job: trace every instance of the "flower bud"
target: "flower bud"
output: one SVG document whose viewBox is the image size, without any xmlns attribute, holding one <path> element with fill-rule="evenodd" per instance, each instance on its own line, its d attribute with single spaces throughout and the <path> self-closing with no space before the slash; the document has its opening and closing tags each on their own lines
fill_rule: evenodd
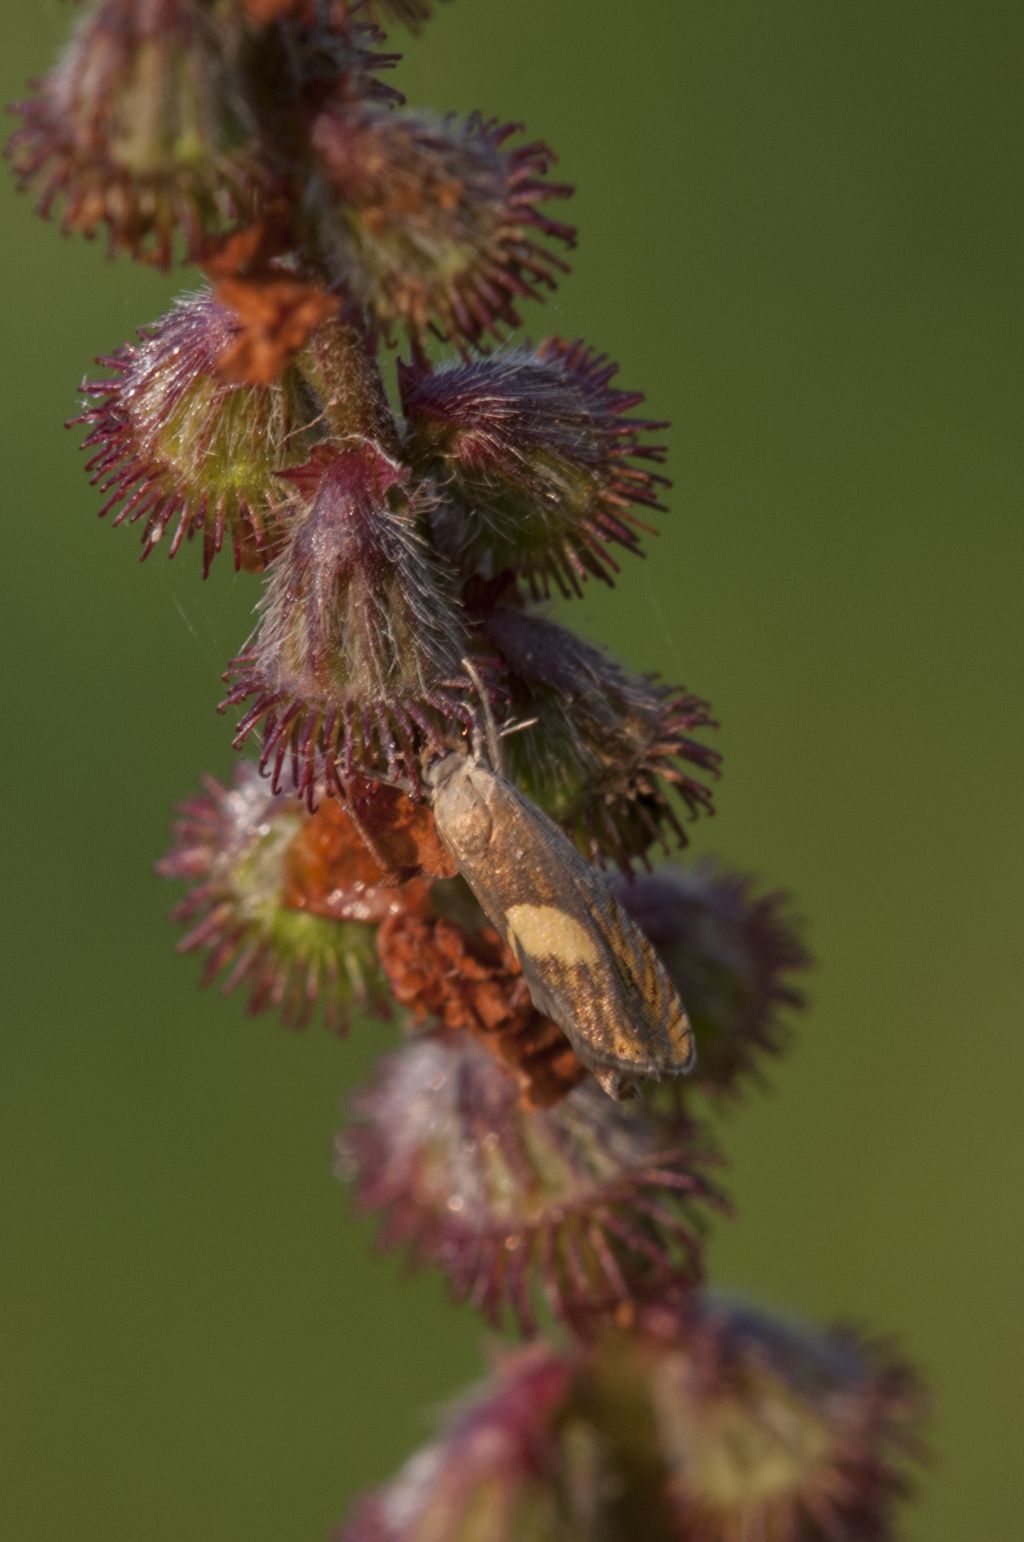
<svg viewBox="0 0 1024 1542">
<path fill-rule="evenodd" d="M 697 1085 L 712 1094 L 734 1093 L 746 1078 L 762 1083 L 761 1061 L 766 1055 L 780 1053 L 788 1044 L 789 1030 L 778 1014 L 801 1007 L 805 998 L 791 983 L 792 972 L 806 968 L 810 959 L 787 912 L 787 897 L 779 892 L 757 895 L 751 878 L 723 870 L 706 861 L 687 869 L 677 869 L 616 880 L 613 886 L 618 900 L 651 941 L 687 1008 L 698 1045 L 697 1065 L 680 1094 Z"/>
<path fill-rule="evenodd" d="M 256 697 L 237 727 L 236 749 L 260 723 L 264 735 L 260 767 L 278 789 L 287 762 L 293 786 L 311 802 L 320 783 L 344 796 L 344 781 L 356 771 L 419 782 L 419 743 L 442 747 L 445 725 L 472 720 L 472 710 L 461 693 L 461 661 L 465 653 L 458 607 L 445 577 L 419 531 L 426 505 L 420 491 L 409 487 L 401 467 L 368 441 L 340 446 L 319 445 L 306 465 L 286 474 L 298 491 L 288 543 L 271 568 L 259 625 L 244 655 L 235 660 L 228 677 L 234 682 L 222 707 Z"/>
<path fill-rule="evenodd" d="M 650 1308 L 632 1335 L 612 1334 L 596 1346 L 591 1363 L 594 1420 L 613 1437 L 623 1431 L 627 1488 L 649 1487 L 650 1453 L 627 1449 L 628 1432 L 644 1426 L 650 1409 L 665 1479 L 664 1496 L 677 1536 L 698 1542 L 755 1537 L 817 1540 L 891 1537 L 894 1504 L 907 1492 L 907 1459 L 921 1454 L 918 1431 L 924 1399 L 914 1372 L 888 1349 L 851 1332 L 797 1327 L 764 1313 L 690 1298 L 682 1305 Z"/>
<path fill-rule="evenodd" d="M 483 618 L 484 635 L 503 661 L 501 688 L 513 721 L 537 720 L 533 726 L 507 736 L 504 749 L 509 776 L 566 829 L 594 862 L 611 858 L 625 868 L 657 842 L 666 851 L 672 842 L 686 845 L 686 832 L 671 793 L 690 817 L 713 809 L 711 788 L 681 767 L 687 763 L 705 775 L 718 776 L 719 753 L 690 736 L 695 730 L 715 726 L 705 702 L 683 690 L 669 688 L 652 677 L 632 673 L 603 652 L 542 617 L 501 606 Z"/>
<path fill-rule="evenodd" d="M 370 104 L 324 111 L 313 126 L 313 143 L 324 168 L 321 217 L 323 239 L 342 289 L 389 330 L 396 322 L 418 341 L 430 330 L 452 341 L 471 345 L 519 324 L 517 303 L 554 285 L 564 266 L 542 242 L 550 239 L 572 244 L 572 229 L 543 215 L 537 206 L 571 191 L 544 179 L 554 157 L 539 141 L 508 150 L 504 146 L 516 128 L 472 115 L 464 123 Z"/>
<path fill-rule="evenodd" d="M 276 1007 L 291 1026 L 303 1027 L 319 1002 L 327 1027 L 343 1032 L 353 1005 L 387 1016 L 388 1000 L 375 949 L 375 923 L 408 900 L 400 890 L 383 886 L 382 876 L 356 832 L 337 806 L 329 803 L 312 818 L 297 800 L 275 796 L 249 763 L 239 761 L 232 789 L 206 777 L 203 790 L 181 805 L 172 851 L 156 865 L 159 875 L 189 882 L 189 893 L 172 914 L 191 928 L 179 945 L 179 952 L 206 951 L 205 985 L 226 969 L 222 989 L 225 994 L 245 983 L 252 1013 Z"/>
<path fill-rule="evenodd" d="M 652 1123 L 637 1104 L 615 1103 L 588 1081 L 549 1110 L 523 1107 L 514 1080 L 473 1039 L 457 1034 L 419 1038 L 385 1062 L 375 1083 L 355 1101 L 355 1126 L 339 1138 L 340 1171 L 353 1174 L 360 1207 L 384 1210 L 383 1243 L 404 1245 L 418 1261 L 438 1264 L 449 1276 L 457 1298 L 467 1299 L 495 1324 L 508 1311 L 526 1333 L 536 1331 L 536 1305 L 570 1322 L 640 1299 L 670 1279 L 691 1281 L 699 1274 L 705 1214 L 724 1203 L 706 1175 L 712 1157 L 695 1127 L 683 1121 Z"/>
<path fill-rule="evenodd" d="M 448 496 L 437 521 L 438 539 L 467 572 L 491 577 L 508 568 L 524 578 L 534 593 L 546 593 L 552 580 L 564 595 L 579 593 L 588 574 L 610 583 L 619 569 L 610 547 L 639 552 L 639 530 L 651 528 L 632 515 L 633 503 L 657 509 L 656 486 L 668 484 L 635 461 L 662 461 L 665 451 L 644 436 L 667 425 L 626 416 L 644 397 L 611 386 L 617 367 L 581 344 L 552 339 L 535 349 L 510 349 L 479 360 L 450 364 L 433 371 L 424 364 L 398 367 L 403 407 L 409 426 L 408 448 L 415 464 L 443 480 Z"/>
<path fill-rule="evenodd" d="M 40 187 L 39 211 L 47 216 L 58 201 L 64 201 L 63 228 L 90 236 L 105 225 L 111 247 L 166 268 L 179 235 L 190 258 L 199 255 L 206 237 L 250 212 L 264 176 L 256 158 L 255 130 L 238 70 L 238 27 L 203 0 L 102 0 L 84 15 L 62 59 L 31 98 L 16 108 L 23 120 L 7 147 L 22 188 L 35 183 Z"/>
<path fill-rule="evenodd" d="M 269 386 L 230 385 L 217 370 L 219 364 L 239 330 L 233 313 L 205 292 L 182 301 L 135 344 L 126 344 L 112 356 L 96 361 L 113 371 L 108 379 L 84 383 L 82 390 L 96 403 L 75 420 L 91 426 L 82 448 L 91 454 L 85 469 L 106 499 L 101 516 L 117 510 L 113 523 L 142 523 L 144 559 L 174 525 L 167 552 L 173 556 L 185 539 L 202 538 L 204 577 L 226 538 L 231 538 L 236 568 L 260 569 L 281 543 L 280 513 L 286 498 L 275 473 L 308 458 L 315 440 L 317 408 L 300 376 L 291 368 Z"/>
<path fill-rule="evenodd" d="M 592 1480 L 598 1461 L 592 1438 L 579 1427 L 563 1428 L 562 1415 L 570 1393 L 571 1368 L 563 1359 L 538 1347 L 507 1356 L 497 1383 L 489 1383 L 452 1410 L 438 1439 L 415 1456 L 389 1484 L 363 1499 L 348 1522 L 334 1532 L 334 1542 L 603 1542 L 610 1534 L 598 1527 L 599 1485 Z"/>
</svg>

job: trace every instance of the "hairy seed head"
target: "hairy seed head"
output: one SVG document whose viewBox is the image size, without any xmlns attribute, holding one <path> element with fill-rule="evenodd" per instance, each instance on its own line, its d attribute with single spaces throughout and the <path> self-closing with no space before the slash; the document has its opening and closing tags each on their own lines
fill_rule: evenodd
<svg viewBox="0 0 1024 1542">
<path fill-rule="evenodd" d="M 473 1040 L 460 1033 L 421 1038 L 387 1061 L 373 1086 L 356 1100 L 354 1127 L 339 1139 L 341 1170 L 353 1174 L 361 1207 L 383 1211 L 383 1241 L 405 1246 L 419 1261 L 437 1264 L 449 1275 L 457 1297 L 468 1300 L 496 1324 L 508 1312 L 525 1332 L 535 1332 L 537 1305 L 565 1320 L 589 1319 L 647 1296 L 667 1281 L 699 1276 L 704 1224 L 709 1209 L 723 1204 L 707 1173 L 713 1157 L 693 1124 L 651 1120 L 636 1104 L 616 1104 L 588 1081 L 549 1110 L 523 1107 L 515 1080 Z"/>
<path fill-rule="evenodd" d="M 596 1454 L 583 1431 L 564 1430 L 562 1422 L 571 1384 L 572 1369 L 556 1354 L 536 1347 L 506 1357 L 499 1378 L 470 1395 L 449 1412 L 438 1438 L 414 1457 L 389 1484 L 361 1499 L 349 1520 L 334 1532 L 334 1542 L 513 1542 L 600 1542 L 607 1534 L 597 1528 L 598 1494 L 590 1480 L 596 1468 Z"/>
<path fill-rule="evenodd" d="M 367 441 L 340 445 L 319 445 L 307 465 L 286 474 L 296 491 L 287 543 L 270 570 L 260 623 L 245 653 L 231 665 L 232 686 L 223 706 L 255 698 L 238 725 L 237 748 L 259 724 L 263 737 L 261 766 L 277 789 L 287 772 L 293 786 L 310 800 L 321 783 L 344 797 L 344 782 L 356 772 L 418 782 L 421 747 L 443 747 L 445 731 L 472 718 L 460 675 L 464 648 L 460 613 L 449 584 L 422 534 L 427 499 L 395 461 Z"/>
<path fill-rule="evenodd" d="M 436 526 L 439 542 L 466 573 L 492 577 L 508 568 L 526 581 L 534 593 L 546 593 L 552 583 L 565 595 L 578 594 L 588 574 L 610 583 L 619 569 L 612 549 L 640 552 L 639 530 L 650 529 L 632 514 L 633 504 L 656 508 L 658 484 L 668 484 L 636 461 L 661 461 L 665 451 L 646 436 L 667 425 L 626 416 L 644 397 L 611 386 L 617 367 L 582 345 L 553 339 L 535 349 L 509 349 L 479 360 L 450 363 L 433 371 L 424 364 L 399 367 L 403 407 L 409 427 L 407 448 L 415 464 L 435 475 L 446 487 Z"/>
<path fill-rule="evenodd" d="M 663 1472 L 663 1495 L 676 1535 L 699 1542 L 745 1542 L 749 1537 L 792 1538 L 796 1542 L 823 1542 L 826 1538 L 892 1539 L 895 1504 L 907 1493 L 908 1462 L 922 1453 L 918 1433 L 924 1401 L 916 1375 L 891 1349 L 851 1332 L 798 1327 L 762 1312 L 690 1297 L 646 1311 L 632 1334 L 612 1333 L 594 1349 L 591 1370 L 596 1417 L 612 1428 L 652 1426 Z M 626 1466 L 638 1508 L 644 1503 L 639 1487 L 650 1479 L 633 1461 Z"/>
<path fill-rule="evenodd" d="M 238 60 L 240 33 L 236 20 L 224 14 L 216 18 L 204 0 L 101 0 L 82 19 L 63 57 L 31 98 L 17 107 L 22 120 L 7 149 L 21 186 L 39 189 L 39 211 L 46 216 L 63 203 L 62 228 L 89 236 L 105 226 L 111 248 L 166 268 L 179 240 L 190 259 L 200 254 L 207 237 L 249 215 L 257 204 L 264 178 Z"/>
<path fill-rule="evenodd" d="M 327 804 L 312 817 L 296 799 L 275 796 L 249 763 L 239 761 L 232 788 L 206 777 L 202 791 L 181 804 L 172 849 L 156 866 L 160 876 L 187 881 L 190 890 L 173 915 L 189 927 L 178 951 L 206 953 L 204 985 L 221 976 L 224 993 L 244 985 L 252 1013 L 277 1008 L 291 1026 L 304 1026 L 318 1006 L 329 1028 L 345 1030 L 352 1006 L 388 1015 L 387 996 L 375 949 L 375 924 L 408 897 L 386 885 L 354 828 L 334 805 Z M 313 860 L 319 846 L 320 866 Z"/>
<path fill-rule="evenodd" d="M 313 142 L 323 167 L 322 186 L 314 201 L 341 289 L 367 308 L 388 332 L 397 324 L 418 341 L 430 330 L 461 345 L 472 345 L 519 324 L 518 303 L 553 287 L 564 266 L 550 250 L 549 241 L 573 242 L 570 228 L 542 214 L 539 206 L 570 190 L 545 180 L 553 156 L 540 142 L 506 148 L 515 128 L 474 115 L 463 122 L 369 105 L 357 110 L 325 111 L 313 126 Z"/>
<path fill-rule="evenodd" d="M 166 550 L 173 556 L 184 541 L 198 540 L 202 547 L 204 576 L 226 540 L 233 546 L 236 567 L 262 569 L 279 548 L 283 531 L 280 515 L 287 498 L 276 472 L 307 459 L 317 438 L 316 406 L 298 373 L 288 368 L 274 383 L 263 386 L 232 385 L 223 379 L 218 367 L 238 331 L 232 311 L 205 292 L 185 299 L 135 343 L 97 361 L 110 372 L 105 379 L 86 382 L 81 389 L 92 404 L 75 421 L 90 427 L 82 448 L 90 455 L 85 468 L 105 499 L 100 515 L 116 512 L 112 523 L 141 523 L 144 558 L 171 532 Z"/>
</svg>

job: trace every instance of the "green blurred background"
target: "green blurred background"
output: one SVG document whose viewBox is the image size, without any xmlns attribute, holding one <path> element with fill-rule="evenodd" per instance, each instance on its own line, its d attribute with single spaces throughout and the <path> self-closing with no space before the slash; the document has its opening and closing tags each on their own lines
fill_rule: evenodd
<svg viewBox="0 0 1024 1542">
<path fill-rule="evenodd" d="M 697 826 L 693 842 L 792 890 L 812 929 L 814 1009 L 775 1089 L 727 1121 L 740 1220 L 720 1227 L 711 1260 L 719 1283 L 810 1317 L 854 1319 L 895 1332 L 932 1378 L 934 1465 L 905 1527 L 909 1542 L 1002 1542 L 1020 1527 L 1020 943 L 1015 914 L 1022 856 L 1018 751 L 1022 336 L 1020 4 L 641 0 L 456 0 L 410 50 L 400 80 L 414 102 L 520 117 L 558 148 L 583 235 L 573 277 L 531 329 L 585 334 L 673 421 L 673 508 L 647 564 L 630 563 L 615 594 L 589 592 L 571 619 L 630 658 L 708 693 L 719 712 L 728 764 L 715 821 Z M 441 1282 L 371 1253 L 372 1227 L 352 1221 L 330 1160 L 342 1100 L 391 1033 L 363 1024 L 342 1044 L 318 1030 L 296 1037 L 197 987 L 197 962 L 175 958 L 169 888 L 150 876 L 175 802 L 205 770 L 229 771 L 228 725 L 215 714 L 220 672 L 247 632 L 255 585 L 222 572 L 203 586 L 194 553 L 137 567 L 138 536 L 98 524 L 73 437 L 61 430 L 90 361 L 162 311 L 177 283 L 115 263 L 36 220 L 3 182 L 4 655 L 6 666 L 3 1180 L 1 1536 L 31 1542 L 71 1534 L 82 1542 L 319 1541 L 357 1487 L 386 1477 L 423 1436 L 426 1410 L 479 1373 L 482 1336 L 472 1315 L 449 1307 Z M 6 0 L 0 57 L 5 99 L 47 66 L 71 13 L 53 0 Z"/>
</svg>

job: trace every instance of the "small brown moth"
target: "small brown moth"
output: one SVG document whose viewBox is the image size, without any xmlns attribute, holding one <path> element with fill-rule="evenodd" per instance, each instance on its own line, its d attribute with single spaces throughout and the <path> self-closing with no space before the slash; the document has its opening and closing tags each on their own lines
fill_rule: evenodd
<svg viewBox="0 0 1024 1542">
<path fill-rule="evenodd" d="M 563 831 L 499 772 L 484 764 L 479 744 L 471 754 L 451 752 L 426 770 L 438 832 L 478 902 L 518 959 L 535 1006 L 560 1027 L 583 1062 L 610 1096 L 619 1098 L 632 1092 L 638 1079 L 681 1075 L 695 1063 L 694 1035 L 687 1014 L 651 944 L 614 898 L 602 874 L 586 862 Z M 488 722 L 491 760 L 499 765 L 497 734 Z"/>
</svg>

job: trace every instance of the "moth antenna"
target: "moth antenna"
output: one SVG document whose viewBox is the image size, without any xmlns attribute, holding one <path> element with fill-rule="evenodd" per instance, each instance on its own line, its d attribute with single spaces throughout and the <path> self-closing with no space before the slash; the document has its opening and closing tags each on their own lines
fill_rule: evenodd
<svg viewBox="0 0 1024 1542">
<path fill-rule="evenodd" d="M 484 718 L 486 741 L 491 767 L 497 774 L 501 774 L 502 760 L 500 746 L 500 739 L 491 705 L 481 677 L 476 667 L 469 658 L 464 658 L 462 662 L 467 674 L 477 690 Z M 474 751 L 477 752 L 477 747 L 474 743 Z"/>
<path fill-rule="evenodd" d="M 535 717 L 530 719 L 516 721 L 503 724 L 497 733 L 500 740 L 534 726 L 539 722 L 539 718 Z"/>
</svg>

